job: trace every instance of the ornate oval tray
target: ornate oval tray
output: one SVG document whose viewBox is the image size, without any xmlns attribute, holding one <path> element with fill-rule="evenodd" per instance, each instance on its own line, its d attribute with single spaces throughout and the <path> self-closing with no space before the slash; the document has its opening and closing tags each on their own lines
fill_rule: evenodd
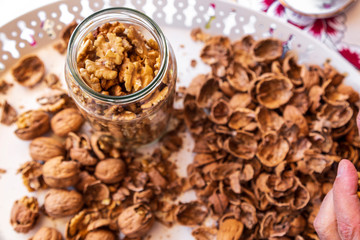
<svg viewBox="0 0 360 240">
<path fill-rule="evenodd" d="M 360 77 L 358 72 L 345 60 L 338 54 L 321 43 L 292 26 L 282 23 L 263 14 L 239 6 L 234 3 L 219 1 L 212 3 L 206 0 L 193 1 L 189 0 L 100 0 L 75 0 L 73 1 L 60 1 L 30 12 L 8 23 L 0 29 L 0 77 L 12 82 L 12 78 L 8 71 L 18 58 L 29 53 L 36 53 L 46 64 L 46 71 L 58 74 L 63 81 L 63 72 L 65 56 L 55 51 L 52 46 L 56 41 L 61 30 L 69 23 L 74 20 L 79 21 L 93 12 L 107 7 L 122 6 L 135 8 L 144 12 L 155 20 L 162 28 L 173 47 L 177 56 L 180 80 L 178 86 L 187 86 L 196 74 L 209 72 L 208 66 L 204 65 L 198 57 L 202 44 L 193 42 L 190 37 L 190 32 L 193 27 L 203 27 L 207 32 L 215 34 L 225 34 L 235 39 L 245 34 L 253 34 L 256 38 L 272 36 L 279 38 L 286 42 L 286 47 L 293 49 L 298 53 L 301 62 L 321 64 L 329 58 L 334 66 L 341 66 L 341 72 L 346 72 L 348 76 L 345 83 L 352 86 L 355 90 L 360 91 Z M 51 220 L 45 216 L 41 217 L 37 227 L 28 234 L 17 234 L 10 225 L 9 218 L 11 207 L 14 201 L 25 195 L 35 195 L 28 192 L 22 182 L 20 175 L 15 174 L 20 164 L 30 159 L 28 152 L 29 142 L 19 140 L 13 133 L 15 126 L 8 127 L 0 126 L 0 168 L 6 169 L 7 173 L 1 175 L 0 184 L 1 197 L 0 204 L 0 239 L 27 239 L 34 234 L 40 225 L 56 227 L 63 232 L 67 219 Z M 45 86 L 41 84 L 30 91 L 15 83 L 5 96 L 0 94 L 0 100 L 5 98 L 20 112 L 37 107 L 35 99 L 46 91 Z M 170 229 L 158 223 L 153 228 L 150 234 L 153 239 L 191 239 L 191 228 L 176 225 Z M 186 167 L 192 160 L 192 142 L 190 136 L 186 136 L 185 146 L 176 156 L 180 176 L 186 174 Z M 192 200 L 196 196 L 191 192 L 187 192 L 180 200 L 185 201 Z M 192 58 L 198 61 L 197 67 L 193 68 L 189 65 Z M 40 192 L 37 196 L 41 205 L 43 198 Z"/>
</svg>

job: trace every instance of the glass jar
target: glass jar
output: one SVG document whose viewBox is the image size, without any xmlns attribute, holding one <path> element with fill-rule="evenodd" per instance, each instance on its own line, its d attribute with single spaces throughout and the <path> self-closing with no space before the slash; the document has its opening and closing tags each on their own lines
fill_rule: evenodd
<svg viewBox="0 0 360 240">
<path fill-rule="evenodd" d="M 65 70 L 65 76 L 70 95 L 73 99 L 83 115 L 88 120 L 95 131 L 109 132 L 125 146 L 136 146 L 149 143 L 160 137 L 166 130 L 172 110 L 175 93 L 175 88 L 177 77 L 177 68 L 175 56 L 172 48 L 159 27 L 152 19 L 142 13 L 132 9 L 118 7 L 106 9 L 97 12 L 91 15 L 82 21 L 74 31 L 70 39 L 67 51 L 67 56 Z M 160 66 L 158 72 L 150 83 L 145 87 L 128 95 L 118 96 L 110 96 L 95 91 L 85 83 L 81 76 L 77 66 L 77 55 L 80 47 L 85 37 L 90 33 L 94 33 L 99 27 L 105 23 L 112 23 L 116 21 L 135 28 L 140 31 L 147 40 L 151 38 L 157 42 L 160 55 Z"/>
</svg>

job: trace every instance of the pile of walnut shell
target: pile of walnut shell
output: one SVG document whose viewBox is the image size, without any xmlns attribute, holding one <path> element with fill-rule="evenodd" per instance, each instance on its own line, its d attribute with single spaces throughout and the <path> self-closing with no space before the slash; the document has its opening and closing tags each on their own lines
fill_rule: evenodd
<svg viewBox="0 0 360 240">
<path fill-rule="evenodd" d="M 32 160 L 23 164 L 18 171 L 22 176 L 24 184 L 30 192 L 45 190 L 44 206 L 40 207 L 36 198 L 26 196 L 15 202 L 11 211 L 10 222 L 16 232 L 26 233 L 34 227 L 41 212 L 52 218 L 71 217 L 66 226 L 65 239 L 102 239 L 107 240 L 118 239 L 119 232 L 131 239 L 139 239 L 149 231 L 156 219 L 166 222 L 166 213 L 167 201 L 175 198 L 183 191 L 184 179 L 179 178 L 175 171 L 176 166 L 168 160 L 169 156 L 180 148 L 183 140 L 174 133 L 185 128 L 180 114 L 178 119 L 172 121 L 173 131 L 163 137 L 164 143 L 150 155 L 142 155 L 133 150 L 124 150 L 110 133 L 98 132 L 93 134 L 89 137 L 85 134 L 77 133 L 85 121 L 76 108 L 72 107 L 71 100 L 65 94 L 59 94 L 54 104 L 59 101 L 63 103 L 60 108 L 42 108 L 38 110 L 27 111 L 19 116 L 16 123 L 18 128 L 15 133 L 21 140 L 31 140 L 29 150 Z M 62 239 L 62 235 L 54 228 L 42 227 L 31 240 L 50 239 Z M 49 98 L 42 98 L 42 102 L 51 102 Z M 50 131 L 56 135 L 49 138 Z"/>
<path fill-rule="evenodd" d="M 337 163 L 343 158 L 349 159 L 358 167 L 360 140 L 356 122 L 356 115 L 359 110 L 359 94 L 341 82 L 346 78 L 327 62 L 323 66 L 299 64 L 293 51 L 284 52 L 283 41 L 272 38 L 255 41 L 250 35 L 234 42 L 224 36 L 210 36 L 197 29 L 192 31 L 192 37 L 205 43 L 201 53 L 201 59 L 211 67 L 211 73 L 196 76 L 187 90 L 184 101 L 184 111 L 185 121 L 195 141 L 194 151 L 195 155 L 194 162 L 188 166 L 189 184 L 195 189 L 198 199 L 209 208 L 218 223 L 216 228 L 200 227 L 192 232 L 197 239 L 236 239 L 318 239 L 313 227 L 313 221 L 319 209 L 322 199 L 331 188 L 336 174 Z"/>
</svg>

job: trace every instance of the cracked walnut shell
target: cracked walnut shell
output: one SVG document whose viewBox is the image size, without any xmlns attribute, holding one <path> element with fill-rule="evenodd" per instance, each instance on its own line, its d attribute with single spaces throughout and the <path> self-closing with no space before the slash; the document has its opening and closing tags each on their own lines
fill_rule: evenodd
<svg viewBox="0 0 360 240">
<path fill-rule="evenodd" d="M 50 119 L 48 114 L 42 111 L 34 110 L 30 110 L 20 115 L 16 123 L 18 128 L 15 132 L 15 133 L 20 139 L 25 140 L 30 140 L 40 136 L 46 133 L 50 128 Z"/>
<path fill-rule="evenodd" d="M 117 222 L 121 232 L 126 236 L 130 238 L 136 238 L 144 236 L 152 227 L 155 219 L 153 214 L 149 206 L 143 203 L 139 203 L 129 207 L 124 210 L 118 217 Z"/>
<path fill-rule="evenodd" d="M 11 224 L 15 231 L 21 233 L 26 233 L 31 230 L 34 226 L 36 222 L 39 215 L 39 206 L 36 198 L 24 196 L 24 197 L 19 200 L 15 201 L 11 210 L 10 221 Z"/>
</svg>

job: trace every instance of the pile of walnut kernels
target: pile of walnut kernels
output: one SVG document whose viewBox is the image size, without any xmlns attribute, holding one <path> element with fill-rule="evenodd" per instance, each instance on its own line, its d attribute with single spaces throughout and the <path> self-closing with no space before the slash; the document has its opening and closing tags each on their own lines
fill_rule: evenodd
<svg viewBox="0 0 360 240">
<path fill-rule="evenodd" d="M 24 197 L 14 203 L 11 216 L 12 225 L 17 232 L 27 232 L 34 227 L 41 212 L 53 218 L 72 216 L 67 225 L 65 233 L 66 239 L 119 239 L 117 232 L 126 235 L 125 239 L 139 239 L 146 234 L 156 220 L 170 227 L 175 222 L 195 228 L 192 233 L 197 240 L 226 239 L 318 239 L 313 227 L 313 222 L 325 194 L 331 189 L 336 173 L 337 162 L 342 158 L 350 159 L 358 168 L 360 139 L 356 126 L 356 114 L 359 109 L 359 96 L 352 88 L 341 84 L 345 76 L 326 63 L 322 67 L 315 65 L 306 66 L 298 64 L 296 55 L 292 52 L 283 52 L 282 42 L 273 38 L 256 41 L 249 35 L 233 43 L 225 36 L 210 36 L 197 29 L 192 32 L 193 39 L 203 41 L 205 45 L 200 54 L 203 61 L 211 66 L 212 72 L 197 76 L 184 93 L 184 109 L 174 111 L 173 128 L 160 142 L 160 147 L 150 156 L 143 156 L 135 151 L 125 150 L 107 133 L 97 133 L 89 136 L 77 133 L 84 121 L 68 96 L 62 92 L 38 99 L 40 109 L 24 113 L 16 118 L 16 112 L 7 102 L 5 114 L 1 115 L 1 121 L 8 124 L 17 119 L 18 130 L 14 133 L 21 139 L 31 140 L 30 153 L 33 160 L 23 164 L 19 170 L 29 191 L 47 190 L 44 206 L 40 208 L 35 197 Z M 175 174 L 176 165 L 168 159 L 172 152 L 177 152 L 183 143 L 177 133 L 184 131 L 184 121 L 195 140 L 195 159 L 188 167 L 188 176 L 185 180 Z M 53 228 L 42 227 L 32 239 L 62 239 L 62 235 Z M 183 192 L 194 188 L 198 199 L 188 203 L 171 202 Z M 216 220 L 216 226 L 205 226 L 204 220 L 209 216 Z M 46 82 L 50 87 L 56 85 L 50 76 L 45 76 Z M 59 137 L 55 138 L 41 136 L 50 131 Z M 42 68 L 37 64 L 29 70 Z"/>
<path fill-rule="evenodd" d="M 133 26 L 116 22 L 111 23 L 106 23 L 97 28 L 95 32 L 89 33 L 84 39 L 80 47 L 77 57 L 77 61 L 78 69 L 82 78 L 86 83 L 90 87 L 95 91 L 106 95 L 121 96 L 133 93 L 145 87 L 152 81 L 159 70 L 160 66 L 160 54 L 157 42 L 153 39 L 146 40 L 142 34 Z"/>
</svg>

